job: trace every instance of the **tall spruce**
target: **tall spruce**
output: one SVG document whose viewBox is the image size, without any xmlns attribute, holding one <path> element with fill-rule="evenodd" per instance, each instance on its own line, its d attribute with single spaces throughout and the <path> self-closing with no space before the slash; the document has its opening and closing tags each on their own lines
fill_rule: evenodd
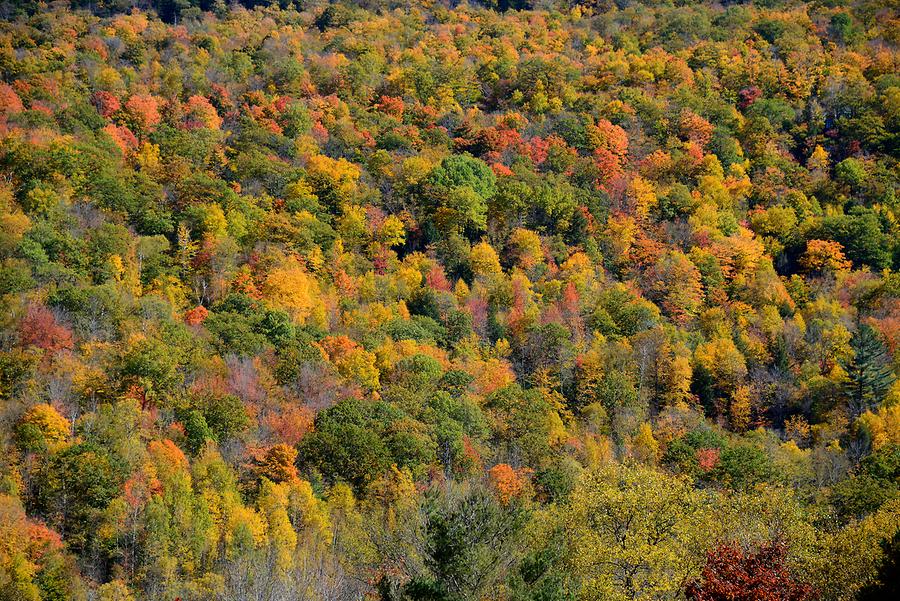
<svg viewBox="0 0 900 601">
<path fill-rule="evenodd" d="M 843 366 L 849 377 L 845 388 L 851 415 L 856 417 L 868 410 L 876 408 L 885 397 L 894 380 L 885 347 L 873 329 L 867 325 L 860 325 L 850 340 L 850 345 L 854 352 L 852 359 L 844 362 Z"/>
</svg>

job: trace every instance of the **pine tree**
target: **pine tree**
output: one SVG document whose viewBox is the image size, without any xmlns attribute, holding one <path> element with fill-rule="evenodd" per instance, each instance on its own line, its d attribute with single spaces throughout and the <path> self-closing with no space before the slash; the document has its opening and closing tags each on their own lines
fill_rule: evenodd
<svg viewBox="0 0 900 601">
<path fill-rule="evenodd" d="M 854 352 L 853 358 L 842 365 L 849 376 L 846 389 L 851 414 L 855 417 L 878 406 L 894 381 L 894 376 L 890 367 L 884 346 L 872 328 L 862 324 L 851 339 L 850 344 Z"/>
</svg>

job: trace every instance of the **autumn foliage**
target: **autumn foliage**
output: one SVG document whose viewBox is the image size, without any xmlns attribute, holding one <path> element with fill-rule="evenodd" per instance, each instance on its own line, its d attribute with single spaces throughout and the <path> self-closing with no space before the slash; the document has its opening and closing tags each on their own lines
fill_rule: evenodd
<svg viewBox="0 0 900 601">
<path fill-rule="evenodd" d="M 817 598 L 812 587 L 797 580 L 791 573 L 786 561 L 788 548 L 783 541 L 775 541 L 748 552 L 733 544 L 722 544 L 707 554 L 707 561 L 699 580 L 690 582 L 685 589 L 686 597 L 692 601 L 802 601 Z"/>
<path fill-rule="evenodd" d="M 25 315 L 19 325 L 19 341 L 24 346 L 33 346 L 52 353 L 60 350 L 73 348 L 73 340 L 72 333 L 64 326 L 58 323 L 55 316 L 47 307 L 33 303 L 28 308 Z"/>
<path fill-rule="evenodd" d="M 895 3 L 878 0 L 651 1 L 347 0 L 23 0 L 0 2 L 0 601 L 305 600 L 390 601 L 628 601 L 693 600 L 861 601 L 891 590 L 900 521 L 900 39 Z"/>
<path fill-rule="evenodd" d="M 524 493 L 528 485 L 528 476 L 527 471 L 515 470 L 507 464 L 498 464 L 488 470 L 488 476 L 492 486 L 500 502 L 505 505 Z"/>
</svg>

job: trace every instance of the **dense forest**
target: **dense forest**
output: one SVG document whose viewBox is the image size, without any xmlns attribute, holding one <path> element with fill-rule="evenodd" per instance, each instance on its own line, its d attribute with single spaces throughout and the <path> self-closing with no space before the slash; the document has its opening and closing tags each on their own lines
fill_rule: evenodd
<svg viewBox="0 0 900 601">
<path fill-rule="evenodd" d="M 900 10 L 893 0 L 537 0 L 329 2 L 325 0 L 0 0 L 0 601 L 625 601 L 824 601 L 896 599 L 900 570 Z"/>
</svg>

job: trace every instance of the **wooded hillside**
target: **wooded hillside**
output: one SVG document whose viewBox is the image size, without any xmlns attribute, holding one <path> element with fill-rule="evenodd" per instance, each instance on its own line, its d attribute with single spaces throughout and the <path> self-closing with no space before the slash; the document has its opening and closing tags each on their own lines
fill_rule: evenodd
<svg viewBox="0 0 900 601">
<path fill-rule="evenodd" d="M 77 0 L 0 4 L 0 601 L 277 601 L 874 600 L 896 594 L 900 528 L 900 21 L 896 1 L 862 0 L 717 2 L 642 0 L 449 2 L 445 1 Z"/>
</svg>

